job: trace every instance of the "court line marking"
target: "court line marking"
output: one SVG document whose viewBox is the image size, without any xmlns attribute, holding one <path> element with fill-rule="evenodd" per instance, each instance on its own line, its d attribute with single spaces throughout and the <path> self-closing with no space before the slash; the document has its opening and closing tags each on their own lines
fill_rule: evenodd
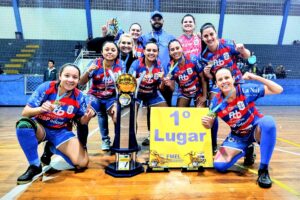
<svg viewBox="0 0 300 200">
<path fill-rule="evenodd" d="M 295 190 L 289 186 L 276 179 L 272 178 L 271 179 L 273 183 L 274 183 L 283 189 L 297 196 L 298 198 L 300 195 L 300 193 Z M 239 164 L 234 164 L 237 166 L 243 169 L 247 169 L 250 172 L 254 174 L 258 175 L 258 172 L 254 170 L 247 167 L 245 167 Z"/>
<path fill-rule="evenodd" d="M 277 138 L 277 140 L 290 144 L 297 147 L 300 147 L 300 144 L 298 144 L 289 140 L 281 138 Z"/>
<path fill-rule="evenodd" d="M 57 156 L 50 162 L 53 162 L 53 165 L 50 165 L 43 168 L 43 172 L 41 176 L 37 177 L 38 178 L 26 184 L 16 186 L 3 196 L 2 195 L 1 200 L 7 200 L 16 199 L 18 195 L 19 195 L 25 191 L 35 180 L 39 179 L 39 178 L 44 176 L 43 174 L 49 170 L 52 166 L 55 167 L 59 167 L 59 165 L 60 161 L 65 160 L 60 156 L 55 155 Z M 88 138 L 92 136 L 97 132 L 98 132 L 99 128 L 100 127 L 97 127 L 89 133 Z M 120 116 L 123 117 L 129 113 L 129 111 L 127 111 Z M 109 121 L 111 121 L 111 118 L 109 118 Z"/>
<path fill-rule="evenodd" d="M 34 180 L 31 182 L 26 184 L 20 185 L 18 185 L 12 189 L 2 197 L 1 196 L 1 200 L 7 200 L 5 199 L 11 200 L 9 199 L 14 199 L 20 194 L 28 188 L 35 180 Z M 300 193 L 299 193 L 288 186 L 275 179 L 271 178 L 273 179 L 271 180 L 282 188 L 285 189 L 298 196 L 300 196 Z M 59 163 L 59 161 L 63 160 L 63 158 L 59 156 L 58 156 L 53 159 L 53 166 L 57 166 Z M 297 153 L 289 151 L 284 150 L 279 148 L 276 148 L 274 149 L 283 152 L 289 153 L 291 154 L 300 156 L 300 153 Z M 99 127 L 98 127 L 89 133 L 88 138 L 94 135 L 99 129 Z M 258 173 L 254 170 L 247 168 L 244 167 L 238 164 L 234 164 L 242 168 L 247 169 L 251 172 L 255 174 L 257 174 Z M 52 166 L 48 166 L 45 168 L 43 168 L 43 173 L 47 172 L 51 167 Z M 126 111 L 125 113 L 120 116 L 123 117 L 129 113 L 129 111 Z M 290 141 L 286 143 L 293 144 L 299 145 Z M 219 139 L 217 140 L 225 140 L 223 139 L 217 138 Z M 111 118 L 109 118 L 109 121 L 111 121 Z M 256 146 L 260 146 L 258 145 L 256 144 Z M 284 140 L 283 138 L 282 141 Z"/>
</svg>

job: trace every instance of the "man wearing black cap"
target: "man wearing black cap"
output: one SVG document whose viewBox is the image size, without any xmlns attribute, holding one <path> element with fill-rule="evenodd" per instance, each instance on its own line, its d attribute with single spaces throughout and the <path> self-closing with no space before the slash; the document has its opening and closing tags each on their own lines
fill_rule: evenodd
<svg viewBox="0 0 300 200">
<path fill-rule="evenodd" d="M 174 36 L 167 33 L 161 28 L 163 28 L 163 24 L 164 22 L 162 13 L 158 11 L 155 11 L 151 13 L 151 17 L 150 22 L 152 27 L 152 31 L 149 33 L 142 36 L 143 47 L 150 39 L 154 38 L 156 41 L 159 47 L 159 55 L 158 57 L 161 62 L 162 67 L 163 67 L 165 72 L 168 71 L 167 68 L 168 64 L 170 60 L 168 49 L 168 44 L 171 40 L 176 38 Z M 171 106 L 171 103 L 172 93 L 171 93 L 167 91 L 162 91 L 162 93 L 167 102 L 168 105 Z"/>
</svg>

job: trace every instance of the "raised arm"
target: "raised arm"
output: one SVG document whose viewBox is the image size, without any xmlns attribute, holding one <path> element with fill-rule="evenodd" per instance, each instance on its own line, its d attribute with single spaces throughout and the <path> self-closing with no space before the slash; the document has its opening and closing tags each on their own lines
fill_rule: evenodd
<svg viewBox="0 0 300 200">
<path fill-rule="evenodd" d="M 265 92 L 266 95 L 274 94 L 278 94 L 282 93 L 283 89 L 280 85 L 272 81 L 259 76 L 248 72 L 247 72 L 243 75 L 243 79 L 248 80 L 255 80 L 260 82 L 264 84 Z"/>
<path fill-rule="evenodd" d="M 93 70 L 97 69 L 97 66 L 94 64 L 93 64 L 90 66 L 89 67 L 80 78 L 79 83 L 80 85 L 84 85 L 89 81 L 89 77 L 90 73 L 92 73 Z"/>
<path fill-rule="evenodd" d="M 246 48 L 245 48 L 244 44 L 236 44 L 235 49 L 236 47 L 236 52 L 237 50 L 240 54 L 242 58 L 246 59 L 250 57 L 251 56 L 251 52 Z"/>
</svg>

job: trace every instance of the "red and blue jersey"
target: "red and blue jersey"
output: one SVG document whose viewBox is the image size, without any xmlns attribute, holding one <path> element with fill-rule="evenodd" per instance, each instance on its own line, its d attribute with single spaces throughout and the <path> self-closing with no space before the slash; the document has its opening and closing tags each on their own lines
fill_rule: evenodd
<svg viewBox="0 0 300 200">
<path fill-rule="evenodd" d="M 162 68 L 160 64 L 160 61 L 158 61 L 153 65 L 150 68 L 146 67 L 144 58 L 139 58 L 133 62 L 130 68 L 129 73 L 134 75 L 135 74 L 137 79 L 138 79 L 142 76 L 143 76 L 138 90 L 138 94 L 140 95 L 153 96 L 157 94 L 158 87 L 161 82 L 161 79 L 163 75 Z"/>
<path fill-rule="evenodd" d="M 134 49 L 135 57 L 140 58 L 144 56 L 144 49 L 142 43 L 143 42 L 137 41 L 137 45 L 134 46 Z"/>
<path fill-rule="evenodd" d="M 211 52 L 207 47 L 205 48 L 202 54 L 202 59 L 207 63 L 212 61 L 213 65 L 211 69 L 211 73 L 215 76 L 216 71 L 221 68 L 229 68 L 232 72 L 236 82 L 237 84 L 242 78 L 242 74 L 237 65 L 237 58 L 240 53 L 239 52 L 235 50 L 235 45 L 233 41 L 223 39 L 219 39 L 219 45 L 216 51 L 215 52 Z"/>
<path fill-rule="evenodd" d="M 121 63 L 118 58 L 110 68 L 104 68 L 103 63 L 103 58 L 99 58 L 95 60 L 93 64 L 97 66 L 97 68 L 90 73 L 89 78 L 92 78 L 92 85 L 88 93 L 93 95 L 98 98 L 102 98 L 107 99 L 112 97 L 116 95 L 116 93 L 115 82 L 117 78 L 124 70 Z"/>
<path fill-rule="evenodd" d="M 68 127 L 72 118 L 80 118 L 85 114 L 87 107 L 86 103 L 85 98 L 82 92 L 76 88 L 70 92 L 71 94 L 64 97 L 59 100 L 59 103 L 53 111 L 44 113 L 34 116 L 35 119 L 43 126 L 48 128 L 59 129 L 64 127 Z M 33 108 L 40 107 L 44 102 L 49 101 L 54 104 L 58 91 L 58 84 L 55 80 L 50 82 L 46 82 L 40 85 L 30 97 L 28 100 L 27 105 Z"/>
<path fill-rule="evenodd" d="M 252 127 L 256 125 L 256 121 L 263 116 L 257 109 L 255 106 L 255 101 L 259 98 L 264 96 L 265 92 L 263 85 L 253 84 L 238 84 L 236 87 L 236 98 L 232 102 L 228 103 L 224 98 L 220 91 L 213 99 L 210 106 L 210 110 L 217 108 L 215 112 L 218 116 L 224 120 L 231 128 L 232 132 L 238 134 L 242 135 L 245 133 L 249 133 Z"/>
<path fill-rule="evenodd" d="M 185 34 L 182 34 L 178 39 L 180 42 L 183 49 L 184 54 L 185 56 L 189 56 L 193 55 L 198 56 L 200 54 L 201 50 L 201 39 L 195 34 L 189 36 Z"/>
<path fill-rule="evenodd" d="M 199 60 L 190 60 L 189 57 L 186 57 L 184 66 L 180 66 L 178 65 L 172 70 L 166 73 L 166 74 L 170 73 L 171 77 L 171 80 L 175 80 L 177 83 L 179 87 L 179 92 L 183 94 L 184 96 L 189 97 L 195 97 L 202 92 L 202 87 L 199 75 L 203 70 L 203 69 L 202 65 L 197 61 Z M 168 70 L 170 70 L 173 61 L 171 61 L 168 66 Z"/>
</svg>

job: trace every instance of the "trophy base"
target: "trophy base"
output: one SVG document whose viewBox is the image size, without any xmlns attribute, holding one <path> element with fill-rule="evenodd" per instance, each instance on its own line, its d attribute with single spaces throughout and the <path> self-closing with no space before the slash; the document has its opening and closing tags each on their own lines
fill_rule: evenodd
<svg viewBox="0 0 300 200">
<path fill-rule="evenodd" d="M 144 168 L 141 163 L 135 162 L 135 168 L 134 168 L 127 170 L 121 170 L 117 169 L 117 164 L 116 162 L 108 165 L 105 169 L 105 173 L 106 173 L 114 177 L 131 177 L 139 174 L 144 172 Z"/>
</svg>

